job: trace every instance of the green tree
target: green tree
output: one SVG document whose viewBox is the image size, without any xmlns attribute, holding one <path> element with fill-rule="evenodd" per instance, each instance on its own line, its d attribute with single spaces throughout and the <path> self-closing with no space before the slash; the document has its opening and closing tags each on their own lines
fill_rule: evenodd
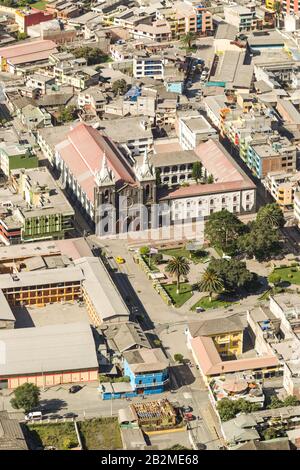
<svg viewBox="0 0 300 470">
<path fill-rule="evenodd" d="M 236 242 L 240 234 L 242 234 L 245 229 L 244 225 L 237 217 L 237 216 L 226 210 L 221 211 L 212 213 L 209 217 L 207 221 L 205 227 L 205 238 L 209 241 L 210 245 L 215 246 L 221 249 L 226 252 L 233 251 L 236 249 Z"/>
<path fill-rule="evenodd" d="M 69 122 L 73 121 L 76 116 L 76 107 L 72 105 L 68 105 L 70 106 L 62 107 L 60 109 L 58 115 L 58 120 L 61 122 Z"/>
<path fill-rule="evenodd" d="M 84 46 L 82 46 L 72 50 L 73 55 L 78 59 L 79 58 L 84 58 L 87 60 L 87 64 L 89 65 L 93 65 L 105 62 L 107 61 L 107 57 L 102 51 L 102 50 L 96 47 Z"/>
<path fill-rule="evenodd" d="M 189 32 L 187 33 L 180 38 L 182 45 L 188 49 L 191 49 L 192 47 L 193 41 L 195 40 L 196 36 L 193 32 Z"/>
<path fill-rule="evenodd" d="M 235 402 L 227 398 L 224 398 L 219 401 L 218 401 L 216 406 L 220 417 L 221 421 L 227 421 L 234 418 L 237 414 L 236 409 Z"/>
<path fill-rule="evenodd" d="M 147 246 L 142 246 L 139 251 L 142 256 L 146 256 L 149 255 L 150 251 L 150 248 Z"/>
<path fill-rule="evenodd" d="M 284 407 L 284 402 L 281 400 L 276 396 L 272 396 L 271 399 L 270 404 L 268 406 L 269 409 L 274 409 Z"/>
<path fill-rule="evenodd" d="M 290 395 L 286 397 L 283 402 L 284 402 L 284 406 L 298 406 L 300 404 L 300 400 L 295 396 L 294 395 Z"/>
<path fill-rule="evenodd" d="M 184 362 L 184 356 L 182 354 L 176 353 L 174 356 L 174 360 L 177 362 L 182 363 Z"/>
<path fill-rule="evenodd" d="M 282 5 L 281 1 L 277 1 L 275 2 L 274 3 L 274 8 L 273 6 L 275 13 L 276 23 L 276 27 L 279 28 L 280 26 L 280 19 L 282 12 Z"/>
<path fill-rule="evenodd" d="M 157 187 L 161 186 L 162 183 L 161 178 L 161 172 L 160 168 L 156 168 L 155 170 L 156 180 L 156 185 Z"/>
<path fill-rule="evenodd" d="M 200 291 L 207 292 L 209 293 L 209 300 L 212 301 L 212 297 L 213 293 L 220 293 L 223 289 L 224 288 L 223 281 L 219 274 L 214 271 L 211 269 L 207 268 L 202 275 L 201 279 L 198 285 Z"/>
<path fill-rule="evenodd" d="M 242 398 L 237 400 L 231 400 L 228 398 L 224 398 L 217 402 L 217 410 L 222 421 L 227 421 L 234 418 L 238 413 L 249 413 L 260 410 L 259 404 L 255 403 L 251 403 L 246 400 Z"/>
<path fill-rule="evenodd" d="M 281 282 L 281 277 L 280 275 L 276 273 L 276 271 L 271 274 L 270 275 L 268 278 L 269 282 L 273 284 L 274 286 L 278 286 Z"/>
<path fill-rule="evenodd" d="M 196 182 L 197 184 L 202 178 L 202 165 L 200 161 L 196 161 L 198 162 L 194 162 L 192 168 L 192 176 L 193 178 Z"/>
<path fill-rule="evenodd" d="M 26 383 L 14 389 L 14 396 L 10 402 L 13 408 L 18 409 L 24 409 L 24 412 L 27 413 L 39 405 L 39 401 L 40 393 L 39 388 L 35 385 L 31 383 Z"/>
<path fill-rule="evenodd" d="M 249 283 L 254 280 L 254 274 L 249 271 L 246 266 L 246 263 L 235 259 L 225 260 L 227 259 L 212 259 L 210 263 L 208 268 L 218 274 L 221 279 L 224 287 L 226 291 L 235 292 L 239 288 L 245 287 Z"/>
<path fill-rule="evenodd" d="M 127 83 L 124 79 L 121 79 L 114 81 L 112 85 L 112 90 L 115 95 L 120 94 L 118 95 L 123 95 L 128 91 L 129 87 Z"/>
<path fill-rule="evenodd" d="M 257 214 L 256 221 L 256 225 L 265 228 L 263 229 L 269 228 L 273 229 L 277 229 L 284 226 L 285 222 L 284 216 L 282 211 L 279 205 L 275 203 L 271 203 L 260 208 Z"/>
<path fill-rule="evenodd" d="M 171 275 L 175 275 L 177 280 L 177 294 L 179 294 L 180 284 L 180 280 L 181 276 L 187 276 L 190 270 L 189 262 L 188 261 L 185 257 L 181 256 L 174 256 L 173 258 L 169 260 L 166 266 L 166 272 L 170 273 Z"/>
<path fill-rule="evenodd" d="M 237 246 L 240 252 L 245 253 L 249 257 L 255 257 L 259 261 L 265 260 L 269 258 L 280 251 L 279 236 L 278 230 L 264 227 L 263 225 L 258 225 L 255 223 L 249 232 L 243 235 L 239 238 L 237 242 Z"/>
<path fill-rule="evenodd" d="M 275 428 L 271 427 L 270 427 L 263 431 L 263 436 L 265 440 L 269 440 L 277 438 L 277 430 Z"/>
</svg>

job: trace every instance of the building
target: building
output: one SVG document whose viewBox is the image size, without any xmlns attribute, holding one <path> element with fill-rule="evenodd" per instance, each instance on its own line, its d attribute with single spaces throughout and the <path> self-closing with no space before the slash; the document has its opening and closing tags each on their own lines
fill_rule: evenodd
<svg viewBox="0 0 300 470">
<path fill-rule="evenodd" d="M 0 362 L 0 389 L 14 389 L 25 383 L 32 383 L 41 387 L 72 383 L 95 381 L 98 379 L 98 364 L 91 327 L 86 323 L 72 323 L 64 325 L 51 325 L 40 327 L 0 330 L 0 341 L 5 344 L 6 360 L 4 364 Z"/>
<path fill-rule="evenodd" d="M 145 395 L 159 393 L 163 393 L 169 380 L 169 370 L 168 372 L 169 362 L 161 349 L 146 349 L 142 348 L 138 350 L 123 352 L 124 364 L 124 375 L 130 377 L 130 385 L 137 395 L 143 394 Z"/>
<path fill-rule="evenodd" d="M 31 8 L 22 10 L 20 9 L 15 11 L 15 21 L 17 24 L 21 33 L 27 33 L 27 29 L 32 26 L 37 25 L 43 22 L 47 21 L 52 20 L 53 16 L 52 14 L 37 9 Z"/>
<path fill-rule="evenodd" d="M 239 5 L 227 6 L 226 4 L 224 7 L 224 11 L 225 21 L 231 25 L 235 26 L 240 31 L 251 31 L 256 28 L 256 23 L 257 21 L 255 8 L 255 4 L 249 4 L 249 6 L 247 7 Z"/>
<path fill-rule="evenodd" d="M 283 208 L 294 207 L 294 195 L 296 190 L 297 192 L 299 185 L 300 176 L 299 172 L 293 173 L 287 173 L 280 171 L 278 172 L 272 172 L 268 173 L 266 178 L 264 182 L 265 186 L 268 190 L 277 203 Z"/>
<path fill-rule="evenodd" d="M 180 144 L 184 150 L 191 150 L 196 148 L 200 143 L 217 137 L 217 132 L 208 122 L 202 115 L 197 115 L 195 116 L 184 116 L 179 119 L 179 140 Z"/>
<path fill-rule="evenodd" d="M 243 357 L 242 353 L 243 349 L 243 327 L 238 317 L 225 318 L 219 319 L 214 319 L 204 322 L 189 323 L 187 331 L 187 346 L 191 351 L 195 361 L 205 382 L 209 383 L 213 377 L 226 377 L 226 374 L 230 374 L 240 372 L 247 372 L 247 374 L 255 379 L 273 376 L 279 373 L 280 363 L 276 355 L 270 351 L 260 350 L 256 357 Z"/>
<path fill-rule="evenodd" d="M 0 450 L 9 451 L 7 450 L 17 451 L 21 451 L 28 450 L 28 448 L 25 437 L 23 433 L 22 426 L 17 419 L 12 419 L 7 411 L 0 411 Z"/>
<path fill-rule="evenodd" d="M 0 167 L 4 174 L 8 177 L 13 169 L 14 170 L 24 168 L 24 169 L 35 168 L 38 166 L 38 157 L 29 144 L 12 143 L 0 142 Z"/>
<path fill-rule="evenodd" d="M 133 59 L 133 76 L 137 79 L 143 78 L 164 79 L 164 59 L 161 58 L 161 56 L 156 56 L 146 56 L 145 57 L 139 56 Z"/>
<path fill-rule="evenodd" d="M 178 220 L 196 220 L 200 217 L 208 217 L 211 213 L 225 209 L 233 213 L 240 214 L 255 212 L 256 208 L 256 186 L 235 162 L 222 146 L 216 141 L 211 139 L 206 142 L 199 145 L 194 151 L 199 158 L 206 176 L 212 178 L 213 183 L 195 184 L 188 186 L 183 186 L 167 190 L 163 189 L 159 192 L 159 203 L 168 203 L 171 213 L 170 217 L 172 221 Z M 161 173 L 160 177 L 163 181 L 164 173 Z M 192 168 L 190 167 L 190 176 Z"/>
<path fill-rule="evenodd" d="M 300 226 L 300 191 L 295 191 L 294 194 L 294 216 L 296 220 L 298 226 Z"/>
<path fill-rule="evenodd" d="M 119 203 L 121 196 L 127 200 L 127 207 L 131 207 L 136 203 L 142 203 L 147 206 L 156 200 L 156 187 L 154 170 L 150 167 L 147 154 L 144 155 L 142 166 L 133 168 L 110 138 L 88 125 L 81 123 L 74 127 L 60 144 L 56 145 L 55 166 L 60 171 L 63 182 L 71 197 L 79 201 L 87 217 L 95 223 L 101 222 L 102 218 L 101 207 L 108 202 L 117 210 L 116 221 L 118 220 Z M 105 231 L 113 229 L 107 224 L 99 223 L 98 228 Z M 131 219 L 126 217 L 125 224 L 130 223 Z"/>
<path fill-rule="evenodd" d="M 124 149 L 125 153 L 129 155 L 139 155 L 152 151 L 154 142 L 151 123 L 151 119 L 147 120 L 143 117 L 133 117 L 129 116 L 121 119 L 101 120 L 98 126 L 99 131 L 104 133 L 114 142 L 119 146 L 117 147 Z"/>
<path fill-rule="evenodd" d="M 296 172 L 296 146 L 292 144 L 288 138 L 274 135 L 270 137 L 263 135 L 260 140 L 260 142 L 253 139 L 248 146 L 247 155 L 247 165 L 259 179 L 264 179 L 269 172 L 278 171 Z"/>
<path fill-rule="evenodd" d="M 0 52 L 1 70 L 15 74 L 21 74 L 24 67 L 29 65 L 42 64 L 48 61 L 50 54 L 57 52 L 56 44 L 50 40 L 34 40 L 36 41 L 26 42 L 2 48 Z"/>
<path fill-rule="evenodd" d="M 74 210 L 65 197 L 46 168 L 38 168 L 14 170 L 11 171 L 12 183 L 14 190 L 10 195 L 13 197 L 9 201 L 9 193 L 7 196 L 7 202 L 2 203 L 2 207 L 6 207 L 5 211 L 1 213 L 0 224 L 0 235 L 5 244 L 12 244 L 36 240 L 64 238 L 67 233 L 72 231 L 73 225 Z"/>
</svg>

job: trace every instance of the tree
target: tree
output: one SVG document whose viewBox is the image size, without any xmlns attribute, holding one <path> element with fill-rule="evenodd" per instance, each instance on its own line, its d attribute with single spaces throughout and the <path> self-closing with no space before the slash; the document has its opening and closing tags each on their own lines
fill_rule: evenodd
<svg viewBox="0 0 300 470">
<path fill-rule="evenodd" d="M 237 242 L 237 246 L 240 252 L 245 253 L 249 257 L 255 257 L 259 261 L 265 260 L 269 258 L 280 250 L 278 230 L 265 227 L 262 225 L 258 225 L 255 223 L 251 229 L 250 232 L 240 236 Z"/>
<path fill-rule="evenodd" d="M 228 253 L 228 250 L 233 251 L 236 249 L 236 242 L 240 234 L 242 234 L 245 229 L 244 225 L 237 217 L 237 216 L 226 210 L 222 210 L 211 214 L 205 226 L 205 238 L 209 241 L 210 245 L 215 246 L 219 248 Z"/>
<path fill-rule="evenodd" d="M 281 276 L 275 272 L 273 272 L 268 278 L 269 282 L 273 284 L 274 286 L 278 286 L 281 282 Z"/>
<path fill-rule="evenodd" d="M 75 116 L 76 107 L 72 105 L 64 107 L 62 107 L 60 108 L 58 116 L 58 120 L 62 122 L 70 122 L 74 120 Z"/>
<path fill-rule="evenodd" d="M 181 37 L 181 41 L 184 46 L 188 49 L 191 49 L 193 41 L 194 41 L 196 37 L 194 33 L 193 32 L 189 32 L 187 33 Z"/>
<path fill-rule="evenodd" d="M 181 256 L 176 256 L 174 257 L 168 261 L 166 268 L 166 272 L 170 273 L 171 275 L 175 275 L 177 279 L 177 294 L 179 294 L 180 282 L 180 280 L 181 276 L 185 276 L 189 273 L 190 269 L 189 263 L 187 259 L 185 257 Z"/>
<path fill-rule="evenodd" d="M 82 46 L 72 50 L 73 55 L 78 59 L 79 58 L 84 58 L 87 60 L 87 64 L 89 65 L 93 65 L 105 62 L 107 60 L 107 56 L 104 54 L 100 48 L 87 46 Z"/>
<path fill-rule="evenodd" d="M 174 359 L 177 363 L 178 362 L 182 364 L 184 361 L 184 356 L 182 354 L 177 353 L 174 355 Z"/>
<path fill-rule="evenodd" d="M 277 1 L 275 2 L 273 7 L 275 12 L 276 22 L 276 27 L 279 28 L 280 26 L 280 19 L 282 12 L 282 5 L 281 1 Z"/>
<path fill-rule="evenodd" d="M 260 208 L 257 214 L 256 221 L 256 225 L 265 228 L 277 229 L 283 227 L 285 223 L 284 215 L 279 205 L 275 203 L 271 203 Z"/>
<path fill-rule="evenodd" d="M 200 290 L 205 292 L 209 292 L 209 300 L 212 301 L 212 294 L 215 293 L 220 293 L 223 289 L 224 288 L 222 278 L 216 272 L 211 269 L 207 268 L 203 274 L 199 283 L 198 286 Z"/>
<path fill-rule="evenodd" d="M 142 256 L 146 256 L 149 255 L 150 251 L 150 248 L 147 246 L 142 246 L 139 251 Z"/>
<path fill-rule="evenodd" d="M 129 87 L 127 83 L 124 79 L 121 79 L 114 81 L 112 85 L 112 90 L 115 95 L 120 94 L 120 95 L 124 95 L 128 90 Z"/>
<path fill-rule="evenodd" d="M 284 402 L 281 400 L 276 396 L 272 396 L 271 399 L 270 404 L 268 406 L 269 409 L 274 409 L 284 407 Z"/>
<path fill-rule="evenodd" d="M 227 259 L 213 259 L 209 264 L 209 269 L 217 273 L 222 280 L 223 285 L 226 291 L 235 292 L 237 288 L 241 288 L 245 286 L 249 283 L 254 280 L 254 274 L 249 271 L 246 266 L 246 263 L 235 259 L 225 260 Z"/>
<path fill-rule="evenodd" d="M 27 413 L 39 405 L 39 399 L 40 393 L 39 388 L 35 385 L 31 383 L 25 383 L 14 390 L 14 396 L 10 402 L 13 408 L 18 409 L 24 409 L 24 412 Z"/>
<path fill-rule="evenodd" d="M 231 400 L 227 398 L 224 398 L 217 402 L 217 410 L 220 416 L 221 421 L 227 421 L 234 418 L 236 415 L 236 409 L 234 401 Z"/>
<path fill-rule="evenodd" d="M 156 168 L 155 171 L 156 181 L 156 185 L 157 187 L 161 186 L 162 183 L 161 178 L 161 172 L 160 168 Z"/>
<path fill-rule="evenodd" d="M 202 178 L 202 165 L 200 161 L 196 161 L 198 162 L 194 162 L 192 168 L 192 176 L 193 178 L 196 182 L 197 184 Z"/>
<path fill-rule="evenodd" d="M 275 428 L 271 427 L 270 427 L 263 431 L 263 436 L 265 440 L 269 440 L 277 438 L 277 430 Z"/>
<path fill-rule="evenodd" d="M 237 400 L 231 400 L 228 398 L 224 398 L 217 402 L 217 410 L 222 421 L 227 421 L 234 418 L 237 414 L 242 412 L 245 413 L 249 413 L 260 410 L 259 404 L 249 402 L 245 399 L 241 398 Z"/>
<path fill-rule="evenodd" d="M 298 406 L 300 404 L 300 400 L 295 396 L 294 395 L 290 395 L 286 397 L 283 402 L 284 402 L 284 406 Z"/>
</svg>

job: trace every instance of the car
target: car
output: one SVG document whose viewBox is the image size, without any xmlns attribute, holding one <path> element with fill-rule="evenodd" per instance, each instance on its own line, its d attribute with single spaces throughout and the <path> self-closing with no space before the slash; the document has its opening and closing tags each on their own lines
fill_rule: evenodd
<svg viewBox="0 0 300 470">
<path fill-rule="evenodd" d="M 28 421 L 39 421 L 43 419 L 42 412 L 40 411 L 36 411 L 34 412 L 30 412 L 25 415 L 25 420 Z"/>
<path fill-rule="evenodd" d="M 71 412 L 65 414 L 64 413 L 63 418 L 74 418 L 78 417 L 78 414 Z"/>
<path fill-rule="evenodd" d="M 194 410 L 193 409 L 191 406 L 187 405 L 185 406 L 183 406 L 182 409 L 183 413 L 190 413 Z"/>
<path fill-rule="evenodd" d="M 74 385 L 69 388 L 69 393 L 76 393 L 81 390 L 82 387 L 79 385 Z"/>
<path fill-rule="evenodd" d="M 196 307 L 196 313 L 201 313 L 205 311 L 206 310 L 202 307 Z"/>
<path fill-rule="evenodd" d="M 119 256 L 118 255 L 115 259 L 115 261 L 119 264 L 123 264 L 125 263 L 125 259 L 123 257 Z"/>
<path fill-rule="evenodd" d="M 196 419 L 194 415 L 193 414 L 189 412 L 190 413 L 184 413 L 183 418 L 184 416 L 184 419 L 188 421 L 192 421 Z"/>
<path fill-rule="evenodd" d="M 58 414 L 53 414 L 49 416 L 49 419 L 62 419 L 62 416 Z"/>
</svg>

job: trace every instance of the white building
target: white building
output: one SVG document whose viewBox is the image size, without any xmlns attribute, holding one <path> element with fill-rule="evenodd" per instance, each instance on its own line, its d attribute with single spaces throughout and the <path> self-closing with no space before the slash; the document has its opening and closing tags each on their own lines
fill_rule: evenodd
<svg viewBox="0 0 300 470">
<path fill-rule="evenodd" d="M 255 3 L 253 7 L 250 3 L 248 8 L 240 5 L 224 6 L 224 11 L 225 19 L 226 23 L 228 23 L 238 28 L 239 31 L 250 31 L 256 28 L 256 20 Z"/>
<path fill-rule="evenodd" d="M 187 116 L 179 118 L 179 140 L 180 144 L 184 150 L 190 150 L 194 149 L 202 142 L 207 140 L 211 138 L 217 138 L 217 134 L 216 130 L 212 127 L 204 117 L 200 115 L 194 116 Z"/>
<path fill-rule="evenodd" d="M 164 79 L 164 63 L 163 59 L 159 56 L 151 56 L 149 57 L 137 57 L 133 59 L 133 74 L 135 78 L 141 78 L 146 77 L 144 78 Z"/>
</svg>

